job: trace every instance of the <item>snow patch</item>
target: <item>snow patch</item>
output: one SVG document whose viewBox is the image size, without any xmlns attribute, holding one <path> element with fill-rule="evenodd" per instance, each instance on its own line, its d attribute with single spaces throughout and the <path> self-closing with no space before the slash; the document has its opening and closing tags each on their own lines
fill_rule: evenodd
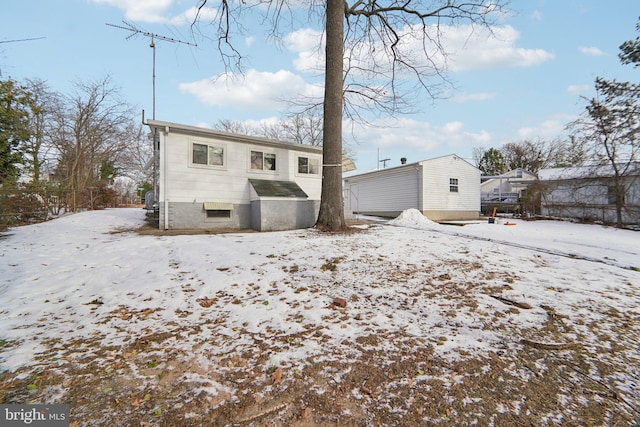
<svg viewBox="0 0 640 427">
<path fill-rule="evenodd" d="M 430 229 L 437 228 L 441 227 L 441 225 L 429 219 L 425 216 L 417 209 L 409 209 L 404 211 L 396 218 L 387 223 L 391 225 L 411 228 L 424 229 Z"/>
</svg>

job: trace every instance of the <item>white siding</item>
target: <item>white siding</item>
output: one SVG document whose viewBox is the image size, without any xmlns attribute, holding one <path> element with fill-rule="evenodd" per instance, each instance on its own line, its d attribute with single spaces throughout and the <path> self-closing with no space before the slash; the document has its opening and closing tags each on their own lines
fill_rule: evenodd
<svg viewBox="0 0 640 427">
<path fill-rule="evenodd" d="M 423 200 L 423 210 L 454 211 L 480 211 L 480 171 L 469 163 L 455 155 L 451 155 L 421 162 L 424 177 Z M 458 192 L 450 192 L 450 178 L 458 179 Z"/>
<path fill-rule="evenodd" d="M 419 201 L 420 189 L 420 171 L 416 164 L 348 178 L 344 181 L 348 199 L 347 204 L 353 212 L 393 212 L 413 208 L 420 209 Z"/>
<path fill-rule="evenodd" d="M 297 155 L 322 159 L 320 154 L 303 150 L 297 151 L 288 147 L 270 146 L 263 146 L 255 142 L 229 141 L 203 135 L 182 134 L 179 129 L 172 129 L 167 133 L 161 131 L 160 170 L 160 201 L 168 200 L 172 202 L 201 202 L 208 201 L 232 203 L 250 203 L 250 178 L 272 180 L 295 181 L 312 200 L 319 200 L 321 192 L 321 173 L 313 175 L 305 175 L 297 174 Z M 191 161 L 193 143 L 212 144 L 225 148 L 225 163 L 223 167 L 212 167 L 193 165 Z M 251 170 L 250 165 L 250 150 L 276 153 L 276 171 Z"/>
</svg>

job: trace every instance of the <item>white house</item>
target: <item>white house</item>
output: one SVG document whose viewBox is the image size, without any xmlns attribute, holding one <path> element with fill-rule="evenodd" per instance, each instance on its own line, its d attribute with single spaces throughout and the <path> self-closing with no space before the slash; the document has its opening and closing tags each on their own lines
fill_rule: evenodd
<svg viewBox="0 0 640 427">
<path fill-rule="evenodd" d="M 485 201 L 498 202 L 516 202 L 521 198 L 527 196 L 527 191 L 530 185 L 538 180 L 536 175 L 523 169 L 518 168 L 497 176 L 481 176 L 481 199 L 484 203 Z"/>
<path fill-rule="evenodd" d="M 414 208 L 419 210 L 430 219 L 435 221 L 477 219 L 480 212 L 480 170 L 457 155 L 452 154 L 446 156 L 350 176 L 344 179 L 345 207 L 347 213 L 355 213 L 388 217 L 394 217 L 407 209 Z"/>
<path fill-rule="evenodd" d="M 293 229 L 310 227 L 315 224 L 320 203 L 322 163 L 322 148 L 277 141 L 160 121 L 150 120 L 146 123 L 159 137 L 158 187 L 159 227 L 163 229 L 211 229 L 230 228 L 245 229 L 252 228 L 260 231 Z"/>
<path fill-rule="evenodd" d="M 543 169 L 538 173 L 542 191 L 541 209 L 544 216 L 569 218 L 592 221 L 599 221 L 608 224 L 616 223 L 616 197 L 613 168 L 610 164 L 601 166 L 590 166 Z M 624 206 L 622 210 L 622 223 L 627 224 L 640 224 L 640 162 L 627 164 L 621 181 L 624 188 Z"/>
</svg>

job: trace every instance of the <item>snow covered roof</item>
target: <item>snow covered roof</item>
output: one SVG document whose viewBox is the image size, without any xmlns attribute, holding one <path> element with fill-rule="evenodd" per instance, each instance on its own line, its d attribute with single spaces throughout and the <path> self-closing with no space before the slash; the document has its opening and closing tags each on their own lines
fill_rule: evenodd
<svg viewBox="0 0 640 427">
<path fill-rule="evenodd" d="M 541 181 L 547 181 L 571 179 L 610 177 L 614 175 L 614 171 L 612 165 L 591 165 L 587 166 L 562 168 L 554 168 L 542 169 L 538 172 L 538 176 Z M 621 170 L 624 170 L 624 175 L 635 175 L 640 173 L 640 163 L 636 162 L 628 164 L 620 164 Z"/>
</svg>

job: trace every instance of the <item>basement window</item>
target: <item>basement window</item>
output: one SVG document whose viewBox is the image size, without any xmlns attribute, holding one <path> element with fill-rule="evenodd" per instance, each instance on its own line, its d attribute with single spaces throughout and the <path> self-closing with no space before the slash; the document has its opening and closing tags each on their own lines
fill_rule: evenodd
<svg viewBox="0 0 640 427">
<path fill-rule="evenodd" d="M 456 178 L 450 178 L 449 180 L 450 188 L 450 192 L 455 192 L 456 194 L 459 190 L 458 179 Z"/>
<path fill-rule="evenodd" d="M 209 202 L 205 202 L 203 207 L 206 213 L 206 218 L 230 218 L 233 210 L 233 204 L 229 203 Z"/>
</svg>

